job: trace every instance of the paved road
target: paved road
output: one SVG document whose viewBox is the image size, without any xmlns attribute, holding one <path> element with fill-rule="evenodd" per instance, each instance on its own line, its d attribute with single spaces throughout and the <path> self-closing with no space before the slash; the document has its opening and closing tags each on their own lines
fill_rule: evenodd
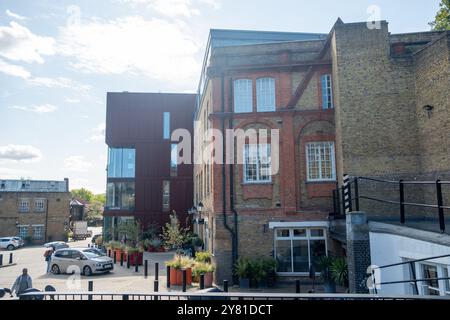
<svg viewBox="0 0 450 320">
<path fill-rule="evenodd" d="M 93 279 L 94 283 L 94 291 L 99 292 L 112 292 L 117 293 L 124 292 L 149 293 L 153 291 L 154 273 L 154 263 L 159 262 L 159 279 L 160 291 L 165 290 L 166 274 L 164 261 L 169 260 L 173 257 L 173 253 L 145 253 L 144 259 L 149 260 L 149 276 L 146 280 L 143 275 L 143 266 L 140 267 L 139 273 L 135 273 L 134 266 L 127 270 L 126 265 L 122 268 L 118 262 L 113 271 L 107 274 L 94 275 L 90 277 L 80 276 L 79 281 L 73 280 L 74 276 L 68 275 L 60 275 L 46 274 L 46 263 L 43 256 L 46 248 L 39 246 L 26 247 L 13 251 L 14 257 L 14 261 L 18 264 L 8 267 L 0 268 L 0 287 L 11 287 L 16 278 L 20 275 L 23 268 L 28 268 L 33 281 L 33 287 L 43 290 L 46 285 L 52 285 L 59 291 L 63 292 L 80 291 L 87 291 L 88 281 Z M 69 242 L 70 247 L 87 247 L 90 239 L 82 241 Z M 9 257 L 9 251 L 0 251 L 4 256 L 4 260 Z"/>
</svg>

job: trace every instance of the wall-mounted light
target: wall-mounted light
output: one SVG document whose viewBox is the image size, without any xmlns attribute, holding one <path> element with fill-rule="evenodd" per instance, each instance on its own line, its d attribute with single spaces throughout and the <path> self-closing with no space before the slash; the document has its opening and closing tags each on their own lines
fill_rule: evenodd
<svg viewBox="0 0 450 320">
<path fill-rule="evenodd" d="M 428 118 L 430 119 L 432 115 L 434 107 L 430 105 L 425 105 L 423 108 L 424 111 L 427 112 Z"/>
</svg>

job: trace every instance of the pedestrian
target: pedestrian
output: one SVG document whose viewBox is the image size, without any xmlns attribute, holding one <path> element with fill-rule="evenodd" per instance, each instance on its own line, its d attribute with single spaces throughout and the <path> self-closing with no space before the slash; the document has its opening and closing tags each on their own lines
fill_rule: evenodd
<svg viewBox="0 0 450 320">
<path fill-rule="evenodd" d="M 26 290 L 32 288 L 32 280 L 30 276 L 29 277 L 27 268 L 24 268 L 21 275 L 16 279 L 11 289 L 11 292 L 15 292 L 17 297 L 19 297 Z"/>
<path fill-rule="evenodd" d="M 51 272 L 51 261 L 52 255 L 54 251 L 54 249 L 55 248 L 51 247 L 49 249 L 45 251 L 44 256 L 45 260 L 47 263 L 47 270 L 46 272 L 47 274 Z"/>
</svg>

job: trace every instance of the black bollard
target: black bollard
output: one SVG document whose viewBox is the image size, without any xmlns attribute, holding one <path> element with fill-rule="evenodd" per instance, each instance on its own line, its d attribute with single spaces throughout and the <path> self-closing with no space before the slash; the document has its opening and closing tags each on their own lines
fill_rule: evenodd
<svg viewBox="0 0 450 320">
<path fill-rule="evenodd" d="M 120 254 L 120 266 L 124 267 L 123 266 L 124 260 L 124 255 L 122 251 Z"/>
<path fill-rule="evenodd" d="M 91 292 L 93 291 L 93 282 L 91 279 L 88 283 L 88 291 Z M 88 297 L 88 300 L 92 300 L 92 296 L 91 293 Z"/>
<path fill-rule="evenodd" d="M 115 265 L 117 261 L 117 258 L 115 252 L 113 254 L 113 259 Z"/>
<path fill-rule="evenodd" d="M 138 272 L 139 270 L 138 256 L 136 253 L 134 256 L 135 270 L 135 272 Z"/>
<path fill-rule="evenodd" d="M 111 257 L 111 249 L 108 249 L 108 257 Z"/>
<path fill-rule="evenodd" d="M 182 292 L 186 292 L 187 286 L 187 272 L 184 268 L 184 270 L 182 270 Z"/>
<path fill-rule="evenodd" d="M 131 255 L 127 254 L 127 269 L 130 269 L 130 256 Z"/>
<path fill-rule="evenodd" d="M 223 290 L 224 292 L 228 292 L 228 280 L 223 280 Z"/>
<path fill-rule="evenodd" d="M 144 277 L 147 278 L 148 276 L 148 260 L 145 260 L 144 265 Z"/>
<path fill-rule="evenodd" d="M 159 264 L 157 261 L 155 264 L 155 279 L 158 280 L 160 279 L 158 279 L 159 277 Z"/>
<path fill-rule="evenodd" d="M 0 266 L 4 265 L 3 264 L 3 254 L 0 254 Z"/>
<path fill-rule="evenodd" d="M 300 280 L 296 280 L 296 293 L 300 293 Z"/>
<path fill-rule="evenodd" d="M 170 266 L 167 266 L 166 269 L 166 287 L 169 288 L 170 288 Z"/>
<path fill-rule="evenodd" d="M 159 290 L 159 281 L 158 280 L 154 280 L 154 292 L 158 292 Z"/>
<path fill-rule="evenodd" d="M 200 290 L 204 289 L 205 285 L 204 284 L 204 274 L 200 274 Z"/>
<path fill-rule="evenodd" d="M 13 253 L 10 253 L 9 260 L 9 264 L 12 264 L 13 262 Z"/>
</svg>

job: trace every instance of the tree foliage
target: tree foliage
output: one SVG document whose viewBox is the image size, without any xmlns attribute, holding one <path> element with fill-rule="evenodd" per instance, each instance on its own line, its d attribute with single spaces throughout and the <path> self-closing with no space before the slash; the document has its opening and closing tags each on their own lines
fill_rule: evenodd
<svg viewBox="0 0 450 320">
<path fill-rule="evenodd" d="M 81 189 L 75 189 L 71 190 L 71 192 L 72 198 L 73 198 L 84 201 L 85 202 L 91 202 L 91 201 L 94 196 L 93 192 L 90 191 L 84 188 L 79 188 Z"/>
<path fill-rule="evenodd" d="M 166 246 L 170 248 L 174 248 L 178 250 L 182 248 L 189 228 L 183 228 L 180 224 L 179 220 L 174 210 L 170 217 L 170 222 L 166 224 L 163 230 L 162 238 L 164 239 Z"/>
<path fill-rule="evenodd" d="M 442 0 L 439 6 L 440 8 L 437 13 L 434 21 L 429 23 L 433 30 L 439 31 L 450 30 L 450 0 Z"/>
</svg>

